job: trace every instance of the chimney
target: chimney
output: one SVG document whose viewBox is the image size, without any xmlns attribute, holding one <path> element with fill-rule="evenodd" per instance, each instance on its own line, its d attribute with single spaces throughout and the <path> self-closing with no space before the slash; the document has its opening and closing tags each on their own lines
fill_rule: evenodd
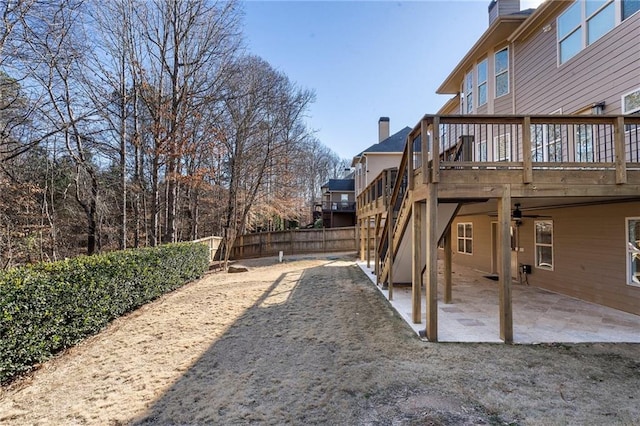
<svg viewBox="0 0 640 426">
<path fill-rule="evenodd" d="M 516 13 L 520 11 L 520 0 L 492 0 L 488 8 L 489 18 L 489 26 L 500 16 Z"/>
<path fill-rule="evenodd" d="M 389 117 L 380 117 L 378 124 L 379 130 L 379 142 L 381 142 L 386 139 L 390 136 Z"/>
</svg>

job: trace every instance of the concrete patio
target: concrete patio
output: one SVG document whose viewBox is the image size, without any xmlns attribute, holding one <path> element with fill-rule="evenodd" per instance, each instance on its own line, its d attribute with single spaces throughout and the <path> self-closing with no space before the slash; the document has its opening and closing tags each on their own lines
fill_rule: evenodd
<svg viewBox="0 0 640 426">
<path fill-rule="evenodd" d="M 640 343 L 640 316 L 635 315 L 515 282 L 512 286 L 514 343 L 526 344 L 541 343 L 617 342 Z M 452 304 L 446 304 L 442 301 L 443 287 L 441 270 L 439 274 L 438 303 L 438 341 L 443 342 L 499 342 L 498 283 L 471 269 L 454 264 L 453 277 Z M 391 305 L 416 332 L 425 329 L 426 314 L 423 288 L 422 295 L 422 323 L 414 324 L 411 319 L 411 287 L 406 286 L 394 286 Z M 376 277 L 365 261 L 357 261 L 358 265 L 375 286 Z M 388 299 L 388 291 L 377 286 L 383 295 Z"/>
</svg>

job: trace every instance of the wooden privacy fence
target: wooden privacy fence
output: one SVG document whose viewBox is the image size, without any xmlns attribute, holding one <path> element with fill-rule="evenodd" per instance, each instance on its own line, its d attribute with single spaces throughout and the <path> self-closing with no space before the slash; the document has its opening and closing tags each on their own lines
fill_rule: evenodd
<svg viewBox="0 0 640 426">
<path fill-rule="evenodd" d="M 356 250 L 356 227 L 307 229 L 247 234 L 238 237 L 234 246 L 231 257 L 237 259 L 278 255 L 281 250 L 285 254 L 296 254 L 347 251 Z"/>
<path fill-rule="evenodd" d="M 223 239 L 222 237 L 215 236 L 211 236 L 192 241 L 198 243 L 202 243 L 208 245 L 209 249 L 209 264 L 213 263 L 216 258 L 217 252 L 220 246 Z"/>
</svg>

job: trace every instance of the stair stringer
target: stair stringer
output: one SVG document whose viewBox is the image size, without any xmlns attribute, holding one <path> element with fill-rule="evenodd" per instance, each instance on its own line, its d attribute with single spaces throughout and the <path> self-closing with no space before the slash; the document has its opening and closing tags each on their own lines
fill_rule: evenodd
<svg viewBox="0 0 640 426">
<path fill-rule="evenodd" d="M 412 255 L 411 232 L 407 232 L 413 225 L 412 213 L 409 213 L 410 217 L 406 227 L 407 231 L 404 232 L 395 255 L 393 266 L 393 283 L 412 283 Z M 436 228 L 438 241 L 442 238 L 445 232 L 455 217 L 461 206 L 459 203 L 439 203 L 437 215 L 438 221 Z M 426 264 L 426 226 L 422 226 L 421 241 L 422 252 L 420 269 L 424 272 Z M 426 217 L 426 203 L 421 203 L 423 222 Z"/>
</svg>

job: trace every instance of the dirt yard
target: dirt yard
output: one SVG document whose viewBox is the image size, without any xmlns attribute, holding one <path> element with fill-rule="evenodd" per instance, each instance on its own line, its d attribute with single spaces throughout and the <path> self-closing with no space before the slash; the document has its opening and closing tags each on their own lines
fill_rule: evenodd
<svg viewBox="0 0 640 426">
<path fill-rule="evenodd" d="M 232 274 L 213 273 L 118 320 L 99 334 L 43 365 L 32 374 L 0 390 L 0 425 L 132 424 L 287 424 L 393 425 L 564 424 L 588 425 L 637 424 L 640 418 L 640 344 L 606 344 L 515 346 L 499 344 L 441 344 L 421 341 L 397 315 L 348 255 L 303 258 L 279 264 L 273 259 L 244 262 L 250 272 Z"/>
</svg>

